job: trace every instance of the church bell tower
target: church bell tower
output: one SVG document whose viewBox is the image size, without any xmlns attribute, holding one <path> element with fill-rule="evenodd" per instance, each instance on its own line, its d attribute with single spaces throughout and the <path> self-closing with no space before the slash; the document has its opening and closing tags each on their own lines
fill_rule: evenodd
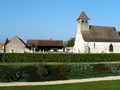
<svg viewBox="0 0 120 90">
<path fill-rule="evenodd" d="M 89 31 L 89 20 L 90 20 L 87 16 L 84 11 L 80 14 L 80 15 L 77 20 L 77 32 L 74 45 L 73 50 L 74 53 L 85 53 L 86 51 L 86 45 L 84 44 L 86 44 L 84 40 L 82 35 L 82 31 Z"/>
<path fill-rule="evenodd" d="M 88 31 L 89 29 L 89 20 L 91 19 L 89 19 L 84 11 L 82 11 L 82 13 L 80 15 L 77 20 L 78 26 L 78 30 L 81 31 Z"/>
</svg>

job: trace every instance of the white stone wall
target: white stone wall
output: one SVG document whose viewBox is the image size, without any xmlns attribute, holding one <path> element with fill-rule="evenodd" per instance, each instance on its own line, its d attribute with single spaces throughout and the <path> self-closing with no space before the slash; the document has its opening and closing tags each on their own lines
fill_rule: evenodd
<svg viewBox="0 0 120 90">
<path fill-rule="evenodd" d="M 74 45 L 74 50 L 73 48 L 74 51 L 72 52 L 77 53 L 120 53 L 120 43 L 118 42 L 119 43 L 115 42 L 84 42 L 84 47 L 79 47 L 78 45 L 78 47 Z M 110 47 L 111 43 L 113 46 L 113 52 L 110 51 Z M 83 46 L 83 43 L 79 42 L 78 41 L 79 45 L 82 44 Z M 81 50 L 80 52 L 78 51 Z M 83 51 L 82 52 L 82 50 L 83 50 Z"/>
<path fill-rule="evenodd" d="M 120 43 L 112 42 L 86 42 L 88 47 L 89 47 L 90 51 L 89 53 L 120 53 Z M 110 52 L 110 47 L 111 43 L 113 46 L 113 52 Z"/>
<path fill-rule="evenodd" d="M 73 47 L 66 47 L 65 50 L 65 52 L 73 53 Z"/>
<path fill-rule="evenodd" d="M 78 29 L 77 34 L 75 39 L 75 43 L 73 47 L 73 53 L 85 53 L 86 52 L 85 41 L 84 42 L 82 34 L 80 30 L 80 25 L 78 25 Z"/>
<path fill-rule="evenodd" d="M 76 53 L 84 53 L 85 51 L 85 43 L 82 39 L 82 37 L 78 36 L 77 36 L 75 40 L 75 44 L 73 48 L 73 52 Z"/>
<path fill-rule="evenodd" d="M 12 39 L 6 46 L 6 53 L 24 53 L 25 51 L 25 46 L 19 39 L 15 37 L 15 38 Z"/>
</svg>

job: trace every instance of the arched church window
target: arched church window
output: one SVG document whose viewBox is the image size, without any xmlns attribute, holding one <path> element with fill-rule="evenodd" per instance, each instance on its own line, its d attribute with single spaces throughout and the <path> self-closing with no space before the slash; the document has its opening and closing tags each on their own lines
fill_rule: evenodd
<svg viewBox="0 0 120 90">
<path fill-rule="evenodd" d="M 88 45 L 88 53 L 92 52 L 91 51 L 90 47 Z"/>
<path fill-rule="evenodd" d="M 94 43 L 94 49 L 96 47 L 96 43 Z"/>
<path fill-rule="evenodd" d="M 110 44 L 109 49 L 110 52 L 113 52 L 114 47 L 112 46 L 114 45 Z"/>
</svg>

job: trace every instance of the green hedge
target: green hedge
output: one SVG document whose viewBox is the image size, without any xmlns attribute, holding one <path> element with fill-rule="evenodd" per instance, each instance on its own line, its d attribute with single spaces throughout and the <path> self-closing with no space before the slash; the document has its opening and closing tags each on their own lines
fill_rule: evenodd
<svg viewBox="0 0 120 90">
<path fill-rule="evenodd" d="M 98 77 L 109 76 L 113 76 L 120 75 L 120 64 L 87 64 L 71 65 L 73 64 L 69 65 L 50 65 L 44 64 L 40 64 L 38 65 L 21 65 L 23 66 L 19 65 L 20 66 L 12 65 L 0 65 L 0 82 L 32 82 L 45 81 L 62 80 L 84 78 Z"/>
<path fill-rule="evenodd" d="M 39 64 L 41 65 L 35 65 L 21 66 L 1 65 L 0 68 L 0 82 L 24 82 L 22 81 L 27 82 L 31 82 L 44 81 L 63 80 L 68 79 L 66 78 L 62 75 L 60 71 L 61 69 L 64 70 L 61 68 L 64 68 L 64 66 L 58 65 L 59 66 L 53 65 L 55 66 L 49 65 L 45 65 Z"/>
<path fill-rule="evenodd" d="M 22 53 L 24 54 L 16 53 L 7 53 L 3 54 L 0 54 L 0 62 L 99 62 L 114 61 L 120 61 L 120 54 L 74 54 L 70 53 L 72 54 L 66 53 Z"/>
</svg>

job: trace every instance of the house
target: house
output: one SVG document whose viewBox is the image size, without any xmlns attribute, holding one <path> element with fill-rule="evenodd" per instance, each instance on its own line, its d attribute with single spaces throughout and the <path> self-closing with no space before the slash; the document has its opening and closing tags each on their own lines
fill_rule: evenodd
<svg viewBox="0 0 120 90">
<path fill-rule="evenodd" d="M 76 53 L 120 53 L 120 36 L 119 36 L 117 31 L 116 31 L 115 27 L 99 26 L 89 25 L 89 20 L 90 20 L 84 11 L 80 14 L 80 15 L 77 20 L 77 30 L 78 28 L 75 40 L 75 43 L 73 48 L 73 52 Z"/>
<path fill-rule="evenodd" d="M 38 52 L 45 51 L 52 51 L 50 52 L 54 51 L 58 51 L 62 52 L 63 50 L 63 48 L 64 44 L 62 40 L 27 40 L 27 45 L 30 47 L 35 47 L 35 50 L 33 51 L 40 51 Z"/>
<path fill-rule="evenodd" d="M 4 53 L 4 44 L 2 43 L 0 43 L 0 53 Z"/>
<path fill-rule="evenodd" d="M 8 42 L 5 46 L 5 52 L 8 53 L 19 53 L 30 52 L 30 51 L 27 47 L 27 45 L 23 42 L 22 38 L 21 40 L 18 36 L 15 36 L 13 39 Z"/>
</svg>

